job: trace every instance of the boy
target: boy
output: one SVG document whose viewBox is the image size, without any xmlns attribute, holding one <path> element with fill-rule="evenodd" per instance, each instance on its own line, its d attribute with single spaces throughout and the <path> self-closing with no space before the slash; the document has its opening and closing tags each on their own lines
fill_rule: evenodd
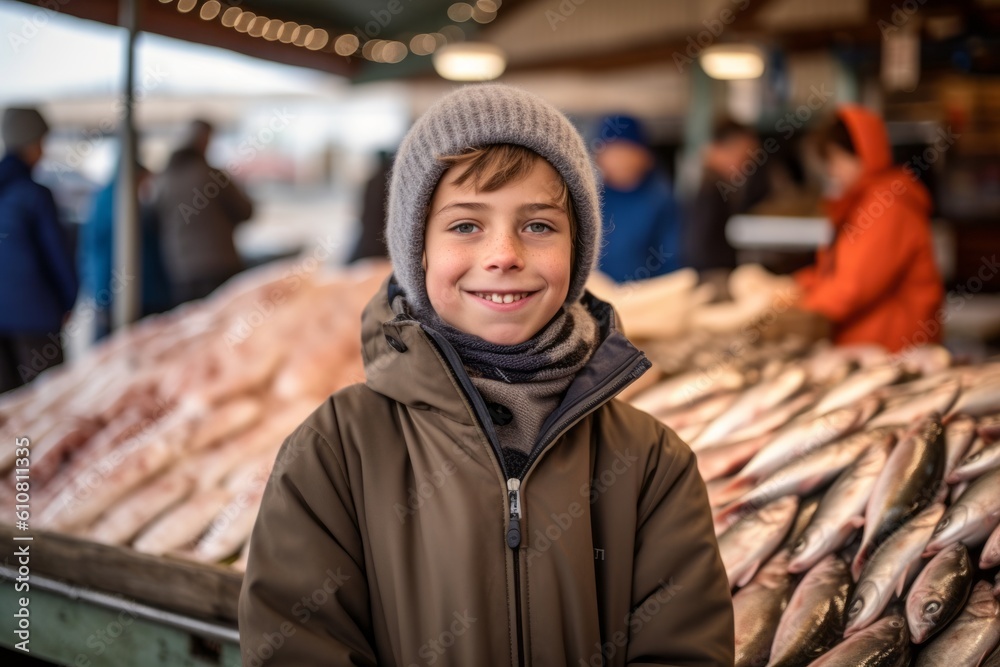
<svg viewBox="0 0 1000 667">
<path fill-rule="evenodd" d="M 649 367 L 647 360 L 616 329 L 612 308 L 583 293 L 599 247 L 600 214 L 594 174 L 582 140 L 564 116 L 535 96 L 506 86 L 482 85 L 463 88 L 442 100 L 414 124 L 398 152 L 390 188 L 387 236 L 395 273 L 362 315 L 366 382 L 336 393 L 290 436 L 280 453 L 255 528 L 240 604 L 241 643 L 246 665 L 726 665 L 733 663 L 732 607 L 704 489 L 691 452 L 670 430 L 612 397 Z"/>
<path fill-rule="evenodd" d="M 790 311 L 789 315 L 807 314 L 830 323 L 835 344 L 877 343 L 892 352 L 916 345 L 941 341 L 941 326 L 938 316 L 944 291 L 935 260 L 929 218 L 932 199 L 915 175 L 893 166 L 887 131 L 881 117 L 862 107 L 847 104 L 838 109 L 836 122 L 820 135 L 818 143 L 827 179 L 827 211 L 835 233 L 830 247 L 818 251 L 816 263 L 794 275 L 803 293 L 799 311 Z"/>
</svg>

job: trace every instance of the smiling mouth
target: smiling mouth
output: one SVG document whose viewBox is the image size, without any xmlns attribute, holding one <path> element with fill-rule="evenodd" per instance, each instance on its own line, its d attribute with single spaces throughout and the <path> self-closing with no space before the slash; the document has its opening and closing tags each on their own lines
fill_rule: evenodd
<svg viewBox="0 0 1000 667">
<path fill-rule="evenodd" d="M 506 293 L 486 292 L 471 292 L 476 296 L 482 299 L 496 303 L 511 303 L 516 302 L 533 294 L 535 292 L 524 292 L 514 293 L 510 292 Z"/>
</svg>

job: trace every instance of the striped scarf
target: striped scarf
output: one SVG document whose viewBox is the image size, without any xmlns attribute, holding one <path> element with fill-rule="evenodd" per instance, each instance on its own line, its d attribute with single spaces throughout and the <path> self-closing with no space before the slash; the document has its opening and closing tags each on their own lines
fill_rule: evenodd
<svg viewBox="0 0 1000 667">
<path fill-rule="evenodd" d="M 598 345 L 598 324 L 583 304 L 577 302 L 563 307 L 553 319 L 529 340 L 515 345 L 498 345 L 459 330 L 445 323 L 433 313 L 432 322 L 423 322 L 443 335 L 456 350 L 471 378 L 490 410 L 504 456 L 508 474 L 520 477 L 529 462 L 545 419 L 558 408 L 566 391 L 576 375 L 590 359 Z"/>
</svg>

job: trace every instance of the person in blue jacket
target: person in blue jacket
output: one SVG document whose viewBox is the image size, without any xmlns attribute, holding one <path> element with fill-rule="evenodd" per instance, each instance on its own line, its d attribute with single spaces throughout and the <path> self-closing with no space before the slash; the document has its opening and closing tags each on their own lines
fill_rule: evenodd
<svg viewBox="0 0 1000 667">
<path fill-rule="evenodd" d="M 92 202 L 90 214 L 81 230 L 78 252 L 78 263 L 82 293 L 91 300 L 95 315 L 94 340 L 98 341 L 110 334 L 114 298 L 126 281 L 114 271 L 114 220 L 119 172 L 117 168 L 108 184 L 96 193 Z M 161 252 L 157 212 L 152 204 L 152 174 L 145 168 L 137 164 L 137 183 L 139 199 L 139 218 L 141 230 L 141 316 L 163 312 L 173 307 L 168 279 Z"/>
<path fill-rule="evenodd" d="M 41 372 L 63 361 L 60 331 L 75 303 L 78 287 L 72 257 L 58 220 L 56 205 L 50 190 L 32 180 L 31 169 L 42 158 L 42 141 L 49 128 L 40 113 L 33 108 L 9 108 L 4 112 L 0 128 L 6 154 L 0 162 L 0 393 L 29 382 Z"/>
<path fill-rule="evenodd" d="M 678 209 L 670 181 L 657 166 L 642 125 L 638 119 L 627 115 L 618 114 L 603 117 L 591 144 L 596 163 L 602 175 L 604 187 L 602 202 L 603 231 L 606 241 L 599 260 L 599 269 L 615 281 L 622 282 L 645 279 L 667 273 L 680 267 L 679 248 L 680 243 Z"/>
</svg>

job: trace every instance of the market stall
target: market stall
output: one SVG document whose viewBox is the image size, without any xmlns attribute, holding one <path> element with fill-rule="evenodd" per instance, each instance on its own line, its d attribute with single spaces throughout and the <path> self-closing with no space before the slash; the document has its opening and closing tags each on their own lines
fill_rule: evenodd
<svg viewBox="0 0 1000 667">
<path fill-rule="evenodd" d="M 941 346 L 914 347 L 892 356 L 874 346 L 836 348 L 787 337 L 769 341 L 761 335 L 775 309 L 781 309 L 789 282 L 749 265 L 730 276 L 731 301 L 720 303 L 686 271 L 622 288 L 595 276 L 590 287 L 618 305 L 630 335 L 641 341 L 655 368 L 624 397 L 677 431 L 694 449 L 713 504 L 722 555 L 736 597 L 738 665 L 801 664 L 832 649 L 831 657 L 873 646 L 899 656 L 940 651 L 956 643 L 985 656 L 1000 639 L 1000 607 L 991 612 L 984 593 L 1000 562 L 1000 512 L 995 493 L 1000 456 L 1000 363 L 960 364 Z M 361 379 L 360 311 L 388 272 L 381 263 L 330 272 L 300 259 L 242 274 L 204 301 L 141 322 L 81 359 L 2 399 L 4 443 L 26 437 L 33 443 L 27 463 L 9 445 L 3 452 L 5 501 L 17 503 L 16 475 L 30 476 L 30 512 L 25 527 L 4 525 L 4 544 L 29 544 L 32 598 L 38 653 L 70 665 L 99 651 L 135 662 L 138 638 L 155 638 L 162 651 L 141 664 L 175 664 L 181 654 L 193 664 L 237 664 L 236 606 L 247 543 L 264 486 L 284 437 L 333 390 Z M 82 649 L 102 614 L 144 629 L 121 642 Z M 17 551 L 8 551 L 2 577 L 17 580 Z M 3 592 L 16 609 L 14 587 Z M 932 598 L 946 610 L 929 613 Z"/>
</svg>

